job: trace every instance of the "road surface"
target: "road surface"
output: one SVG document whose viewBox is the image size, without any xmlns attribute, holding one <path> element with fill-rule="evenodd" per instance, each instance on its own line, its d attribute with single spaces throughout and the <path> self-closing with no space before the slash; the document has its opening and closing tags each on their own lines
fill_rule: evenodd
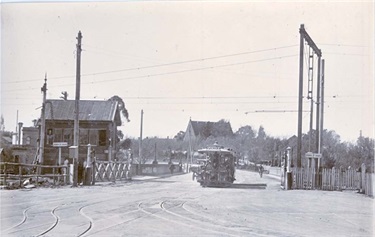
<svg viewBox="0 0 375 237">
<path fill-rule="evenodd" d="M 352 192 L 339 192 L 292 190 L 288 191 L 280 190 L 280 180 L 266 174 L 261 179 L 258 174 L 241 170 L 236 170 L 236 185 L 232 188 L 202 188 L 192 178 L 192 174 L 186 174 L 160 178 L 135 176 L 133 180 L 113 183 L 98 183 L 94 186 L 49 188 L 40 188 L 28 190 L 0 190 L 1 198 L 1 236 L 374 236 L 374 199 Z"/>
</svg>

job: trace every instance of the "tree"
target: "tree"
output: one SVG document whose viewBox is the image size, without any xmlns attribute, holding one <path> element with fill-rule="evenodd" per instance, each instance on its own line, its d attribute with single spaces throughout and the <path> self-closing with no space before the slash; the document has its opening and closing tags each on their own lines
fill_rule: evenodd
<svg viewBox="0 0 375 237">
<path fill-rule="evenodd" d="M 125 140 L 120 142 L 120 145 L 119 143 L 120 148 L 125 149 L 130 149 L 132 146 L 132 140 L 130 138 L 126 138 Z"/>
<path fill-rule="evenodd" d="M 1 115 L 0 122 L 0 131 L 4 131 L 5 129 L 4 123 L 4 119 L 3 115 Z"/>
<path fill-rule="evenodd" d="M 351 156 L 350 164 L 355 167 L 360 167 L 363 162 L 369 170 L 373 171 L 374 159 L 374 140 L 367 137 L 360 136 L 357 140 L 356 144 L 352 146 L 349 152 L 350 158 Z"/>
<path fill-rule="evenodd" d="M 124 135 L 122 131 L 121 130 L 117 130 L 116 135 L 116 143 L 118 143 L 123 139 Z"/>
<path fill-rule="evenodd" d="M 129 118 L 129 114 L 125 106 L 125 104 L 121 97 L 120 97 L 116 95 L 114 96 L 112 96 L 109 100 L 113 101 L 117 101 L 118 103 L 118 109 L 125 118 L 126 118 L 127 122 L 130 122 Z"/>
<path fill-rule="evenodd" d="M 236 130 L 235 136 L 236 135 L 243 137 L 254 138 L 255 138 L 255 133 L 251 126 L 247 125 L 242 127 L 240 127 L 237 132 Z"/>
<path fill-rule="evenodd" d="M 266 138 L 266 134 L 263 126 L 260 126 L 258 130 L 257 139 L 260 140 L 265 140 Z"/>
<path fill-rule="evenodd" d="M 184 139 L 185 133 L 184 131 L 180 131 L 174 136 L 174 140 L 175 139 L 179 141 L 182 141 Z"/>
</svg>

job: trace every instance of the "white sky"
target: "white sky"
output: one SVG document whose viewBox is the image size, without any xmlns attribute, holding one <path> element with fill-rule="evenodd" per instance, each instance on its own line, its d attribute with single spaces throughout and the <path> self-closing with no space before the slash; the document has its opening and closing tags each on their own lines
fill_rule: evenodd
<svg viewBox="0 0 375 237">
<path fill-rule="evenodd" d="M 122 129 L 126 136 L 138 137 L 140 129 L 140 110 L 144 110 L 143 136 L 172 137 L 181 130 L 185 130 L 189 119 L 207 121 L 229 120 L 235 132 L 241 126 L 250 125 L 256 129 L 263 124 L 267 134 L 278 137 L 287 137 L 297 133 L 297 113 L 267 113 L 253 112 L 259 110 L 298 110 L 299 24 L 304 24 L 307 31 L 321 50 L 325 61 L 325 107 L 324 128 L 337 131 L 343 140 L 354 141 L 362 130 L 363 135 L 374 138 L 374 1 L 358 3 L 320 2 L 313 1 L 296 3 L 238 1 L 234 2 L 172 1 L 146 1 L 142 2 L 1 3 L 1 113 L 4 117 L 6 130 L 15 130 L 18 109 L 18 120 L 31 127 L 32 120 L 40 116 L 40 108 L 42 101 L 41 89 L 46 72 L 48 81 L 47 99 L 58 99 L 63 91 L 68 91 L 70 100 L 75 98 L 75 75 L 76 65 L 75 50 L 78 31 L 82 31 L 81 99 L 107 99 L 114 95 L 122 97 L 130 114 L 131 123 L 124 123 Z M 307 54 L 305 54 L 304 95 L 307 91 Z M 303 132 L 309 129 L 309 113 L 304 113 Z M 309 110 L 309 102 L 304 99 L 304 110 Z"/>
</svg>

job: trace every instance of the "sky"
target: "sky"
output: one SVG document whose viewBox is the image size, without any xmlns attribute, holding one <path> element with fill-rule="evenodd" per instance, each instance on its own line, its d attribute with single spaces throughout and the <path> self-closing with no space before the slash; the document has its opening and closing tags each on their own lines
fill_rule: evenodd
<svg viewBox="0 0 375 237">
<path fill-rule="evenodd" d="M 47 75 L 47 99 L 59 99 L 62 91 L 68 91 L 68 99 L 75 99 L 77 32 L 82 31 L 81 78 L 80 99 L 85 100 L 105 100 L 117 94 L 123 99 L 130 114 L 130 122 L 124 121 L 120 128 L 127 137 L 138 137 L 140 133 L 141 113 L 143 109 L 143 137 L 173 137 L 180 131 L 185 131 L 189 120 L 206 121 L 228 120 L 234 131 L 243 126 L 250 125 L 256 130 L 262 125 L 268 135 L 284 139 L 297 134 L 298 84 L 299 78 L 299 28 L 303 23 L 306 30 L 321 51 L 325 64 L 325 86 L 324 129 L 333 130 L 345 141 L 356 141 L 361 131 L 364 136 L 374 138 L 374 1 L 359 2 L 315 1 L 298 2 L 288 1 L 277 1 L 264 3 L 260 1 L 160 1 L 93 2 L 85 1 L 61 2 L 24 2 L 2 1 L 1 8 L 1 112 L 4 118 L 6 130 L 16 131 L 17 122 L 23 122 L 24 126 L 32 126 L 32 120 L 40 117 L 42 98 L 41 88 Z M 304 45 L 304 66 L 303 133 L 308 132 L 310 121 L 310 102 L 307 97 L 309 47 Z M 316 98 L 317 60 L 316 54 L 311 61 L 313 66 L 313 93 Z M 316 108 L 313 109 L 313 123 L 315 128 Z"/>
</svg>

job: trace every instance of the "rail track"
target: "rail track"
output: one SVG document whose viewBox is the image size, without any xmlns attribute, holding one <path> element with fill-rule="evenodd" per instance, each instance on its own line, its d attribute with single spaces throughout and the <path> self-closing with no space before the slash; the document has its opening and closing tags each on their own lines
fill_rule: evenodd
<svg viewBox="0 0 375 237">
<path fill-rule="evenodd" d="M 189 179 L 185 186 L 171 180 L 160 182 L 156 185 L 154 180 L 137 182 L 137 188 L 131 187 L 133 185 L 117 183 L 113 186 L 94 187 L 90 188 L 64 189 L 54 191 L 38 190 L 27 192 L 21 192 L 23 196 L 19 197 L 18 194 L 4 203 L 6 208 L 10 211 L 11 215 L 2 215 L 1 220 L 6 222 L 5 228 L 1 230 L 1 236 L 59 236 L 63 235 L 78 236 L 129 235 L 148 235 L 154 233 L 152 227 L 157 227 L 156 234 L 163 233 L 164 228 L 177 227 L 173 230 L 164 229 L 168 233 L 174 235 L 180 231 L 194 235 L 225 236 L 242 236 L 252 234 L 252 236 L 264 236 L 268 234 L 250 224 L 233 222 L 226 213 L 233 211 L 223 206 L 214 206 L 217 212 L 206 211 L 206 203 L 201 203 L 201 200 L 210 200 L 222 194 L 227 195 L 234 192 L 246 194 L 253 191 L 246 189 L 263 189 L 267 186 L 260 184 L 234 184 L 234 190 L 230 188 L 202 188 L 194 182 Z M 41 198 L 35 195 L 33 200 L 25 199 L 29 194 L 38 194 Z M 243 191 L 234 191 L 236 189 L 243 189 Z M 21 200 L 28 200 L 26 203 Z M 149 227 L 147 223 L 152 223 Z"/>
</svg>

